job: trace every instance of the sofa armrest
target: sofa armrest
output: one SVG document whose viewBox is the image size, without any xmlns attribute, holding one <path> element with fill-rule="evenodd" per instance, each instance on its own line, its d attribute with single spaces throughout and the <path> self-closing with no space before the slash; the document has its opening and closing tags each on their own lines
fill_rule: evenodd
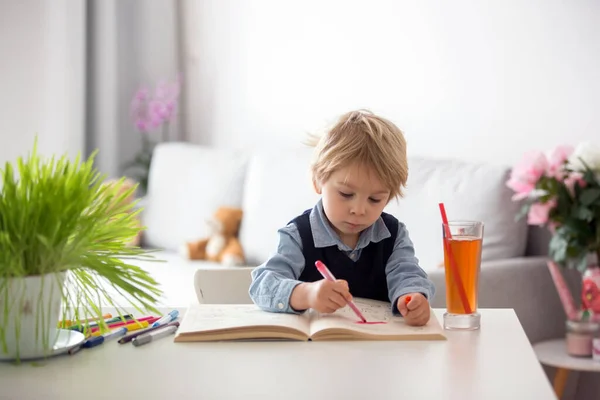
<svg viewBox="0 0 600 400">
<path fill-rule="evenodd" d="M 547 257 L 524 257 L 482 262 L 479 286 L 479 308 L 510 308 L 514 309 L 530 342 L 534 343 L 544 340 L 564 336 L 566 315 L 546 263 Z M 430 277 L 436 285 L 436 295 L 431 306 L 445 309 L 445 284 L 444 271 L 430 273 Z M 577 305 L 581 288 L 581 276 L 577 271 L 569 270 L 562 273 L 575 299 Z M 482 328 L 486 322 L 482 319 Z"/>
</svg>

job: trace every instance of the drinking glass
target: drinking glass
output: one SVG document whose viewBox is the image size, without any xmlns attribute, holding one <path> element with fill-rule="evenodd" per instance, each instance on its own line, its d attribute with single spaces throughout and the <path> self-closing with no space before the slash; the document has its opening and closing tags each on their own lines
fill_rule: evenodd
<svg viewBox="0 0 600 400">
<path fill-rule="evenodd" d="M 447 225 L 442 223 L 446 290 L 446 306 L 447 310 L 444 316 L 444 329 L 450 329 L 475 330 L 480 328 L 480 315 L 477 311 L 478 305 L 478 289 L 484 224 L 479 221 L 449 221 Z"/>
</svg>

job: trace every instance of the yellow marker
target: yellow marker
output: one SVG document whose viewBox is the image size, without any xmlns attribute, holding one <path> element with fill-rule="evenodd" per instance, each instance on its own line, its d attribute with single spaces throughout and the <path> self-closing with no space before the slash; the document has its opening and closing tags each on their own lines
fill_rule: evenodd
<svg viewBox="0 0 600 400">
<path fill-rule="evenodd" d="M 136 331 L 138 330 L 147 328 L 149 325 L 148 321 L 143 321 L 141 322 L 136 322 L 125 325 L 126 329 L 127 327 L 128 332 Z"/>
<path fill-rule="evenodd" d="M 79 322 L 76 320 L 67 320 L 59 321 L 57 328 L 68 328 L 74 325 L 81 323 L 82 325 L 86 322 L 90 322 L 97 321 L 101 319 L 107 319 L 112 318 L 112 314 L 108 313 L 103 315 L 99 318 L 98 317 L 94 317 L 88 318 Z"/>
<path fill-rule="evenodd" d="M 128 333 L 129 332 L 136 331 L 138 330 L 147 328 L 149 324 L 147 321 L 135 322 L 120 326 L 111 328 L 111 331 L 122 329 L 123 327 L 127 328 Z M 93 332 L 92 332 L 90 336 L 95 337 L 104 335 L 99 331 L 101 330 L 97 330 Z"/>
</svg>

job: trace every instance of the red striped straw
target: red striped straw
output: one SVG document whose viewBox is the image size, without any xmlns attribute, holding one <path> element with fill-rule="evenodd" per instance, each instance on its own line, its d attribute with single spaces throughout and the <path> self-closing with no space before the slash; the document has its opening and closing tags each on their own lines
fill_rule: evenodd
<svg viewBox="0 0 600 400">
<path fill-rule="evenodd" d="M 439 206 L 444 227 L 445 233 L 444 245 L 446 249 L 450 263 L 455 282 L 458 287 L 459 293 L 465 313 L 471 314 L 472 312 L 464 287 L 461 276 L 459 273 L 454 257 L 450 243 L 450 241 L 452 238 L 444 205 L 443 203 L 439 203 Z"/>
</svg>

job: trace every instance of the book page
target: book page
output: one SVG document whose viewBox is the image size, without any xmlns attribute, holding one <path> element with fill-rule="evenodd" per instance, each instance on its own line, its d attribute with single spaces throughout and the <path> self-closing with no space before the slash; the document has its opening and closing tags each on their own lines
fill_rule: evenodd
<svg viewBox="0 0 600 400">
<path fill-rule="evenodd" d="M 354 298 L 354 302 L 369 323 L 364 325 L 348 305 L 332 314 L 319 314 L 312 317 L 310 336 L 314 336 L 327 330 L 345 330 L 349 336 L 356 332 L 356 339 L 369 337 L 375 339 L 379 336 L 401 340 L 403 336 L 413 338 L 417 337 L 445 339 L 441 326 L 432 310 L 430 320 L 426 325 L 417 327 L 406 324 L 403 317 L 392 315 L 390 303 L 367 299 Z"/>
<path fill-rule="evenodd" d="M 302 332 L 308 336 L 309 330 L 309 320 L 307 316 L 303 315 L 267 312 L 260 309 L 255 304 L 205 304 L 193 303 L 188 308 L 181 322 L 177 335 L 182 335 L 196 333 L 206 333 L 218 331 L 232 331 L 238 329 L 246 328 L 275 327 L 291 328 Z"/>
</svg>

